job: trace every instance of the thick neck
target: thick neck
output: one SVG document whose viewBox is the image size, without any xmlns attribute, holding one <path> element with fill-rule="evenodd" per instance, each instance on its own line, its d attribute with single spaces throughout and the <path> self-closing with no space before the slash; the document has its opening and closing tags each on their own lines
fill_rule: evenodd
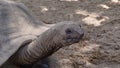
<svg viewBox="0 0 120 68">
<path fill-rule="evenodd" d="M 59 38 L 60 40 L 60 38 L 58 35 L 57 38 L 53 38 L 58 34 L 54 32 L 56 31 L 51 30 L 53 31 L 48 30 L 48 31 L 39 36 L 39 37 L 27 46 L 23 48 L 22 52 L 19 53 L 23 53 L 21 55 L 21 57 L 18 57 L 22 60 L 19 60 L 23 62 L 21 63 L 29 64 L 33 63 L 44 58 L 49 56 L 62 47 L 62 44 L 58 42 L 60 42 Z"/>
</svg>

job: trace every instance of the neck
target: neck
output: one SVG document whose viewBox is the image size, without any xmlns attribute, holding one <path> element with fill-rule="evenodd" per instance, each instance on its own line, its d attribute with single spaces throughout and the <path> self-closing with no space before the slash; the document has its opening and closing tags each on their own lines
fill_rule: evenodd
<svg viewBox="0 0 120 68">
<path fill-rule="evenodd" d="M 26 64 L 30 64 L 42 59 L 47 57 L 54 53 L 55 52 L 62 47 L 62 44 L 58 42 L 61 41 L 59 39 L 61 38 L 57 36 L 56 40 L 54 37 L 58 34 L 54 32 L 56 31 L 50 30 L 48 30 L 45 32 L 41 35 L 35 40 L 27 46 L 22 49 L 22 52 L 19 53 L 22 53 L 20 59 L 22 60 L 19 60 L 23 62 L 22 63 L 24 62 Z"/>
</svg>

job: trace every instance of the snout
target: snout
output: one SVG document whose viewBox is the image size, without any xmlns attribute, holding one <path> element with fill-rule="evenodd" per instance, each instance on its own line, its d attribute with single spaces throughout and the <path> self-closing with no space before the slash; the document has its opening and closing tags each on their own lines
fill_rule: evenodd
<svg viewBox="0 0 120 68">
<path fill-rule="evenodd" d="M 80 39 L 84 36 L 84 32 L 80 34 Z"/>
<path fill-rule="evenodd" d="M 81 29 L 77 30 L 77 32 L 80 40 L 84 35 L 84 31 Z"/>
</svg>

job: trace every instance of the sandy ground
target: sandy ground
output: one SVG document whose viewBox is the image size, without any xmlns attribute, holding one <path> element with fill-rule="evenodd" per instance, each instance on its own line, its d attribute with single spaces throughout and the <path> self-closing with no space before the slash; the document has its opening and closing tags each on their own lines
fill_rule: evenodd
<svg viewBox="0 0 120 68">
<path fill-rule="evenodd" d="M 85 32 L 85 36 L 84 41 L 81 42 L 77 44 L 67 47 L 61 49 L 50 57 L 48 58 L 49 60 L 49 66 L 51 66 L 51 68 L 120 68 L 120 1 L 118 0 L 15 0 L 15 1 L 24 3 L 30 10 L 37 19 L 42 21 L 46 23 L 57 23 L 61 21 L 76 21 L 82 24 L 82 28 L 83 28 Z M 36 67 L 34 68 L 38 68 L 40 67 Z"/>
</svg>

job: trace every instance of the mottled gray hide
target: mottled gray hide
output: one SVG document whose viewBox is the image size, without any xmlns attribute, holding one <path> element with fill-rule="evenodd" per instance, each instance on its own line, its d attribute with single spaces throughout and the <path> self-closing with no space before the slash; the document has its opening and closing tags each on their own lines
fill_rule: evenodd
<svg viewBox="0 0 120 68">
<path fill-rule="evenodd" d="M 45 25 L 41 23 L 43 22 L 40 22 L 38 23 L 32 16 L 27 9 L 23 4 L 15 3 L 14 2 L 5 0 L 4 2 L 4 0 L 0 0 L 0 65 L 4 63 L 14 52 L 18 49 L 25 40 L 31 39 L 35 39 L 37 34 L 38 35 L 39 35 L 47 29 L 48 29 L 48 26 L 42 26 Z"/>
<path fill-rule="evenodd" d="M 69 21 L 61 22 L 55 25 L 49 25 L 45 24 L 40 21 L 39 22 L 35 20 L 35 19 L 30 13 L 28 9 L 22 4 L 17 3 L 10 1 L 5 0 L 1 1 L 0 2 L 0 66 L 1 66 L 0 68 L 18 68 L 21 66 L 26 65 L 33 64 L 38 61 L 49 56 L 55 52 L 62 47 L 72 45 L 70 44 L 78 43 L 83 36 L 84 33 L 83 32 L 80 25 L 79 25 L 74 22 Z M 29 41 L 30 40 L 32 41 Z"/>
</svg>

